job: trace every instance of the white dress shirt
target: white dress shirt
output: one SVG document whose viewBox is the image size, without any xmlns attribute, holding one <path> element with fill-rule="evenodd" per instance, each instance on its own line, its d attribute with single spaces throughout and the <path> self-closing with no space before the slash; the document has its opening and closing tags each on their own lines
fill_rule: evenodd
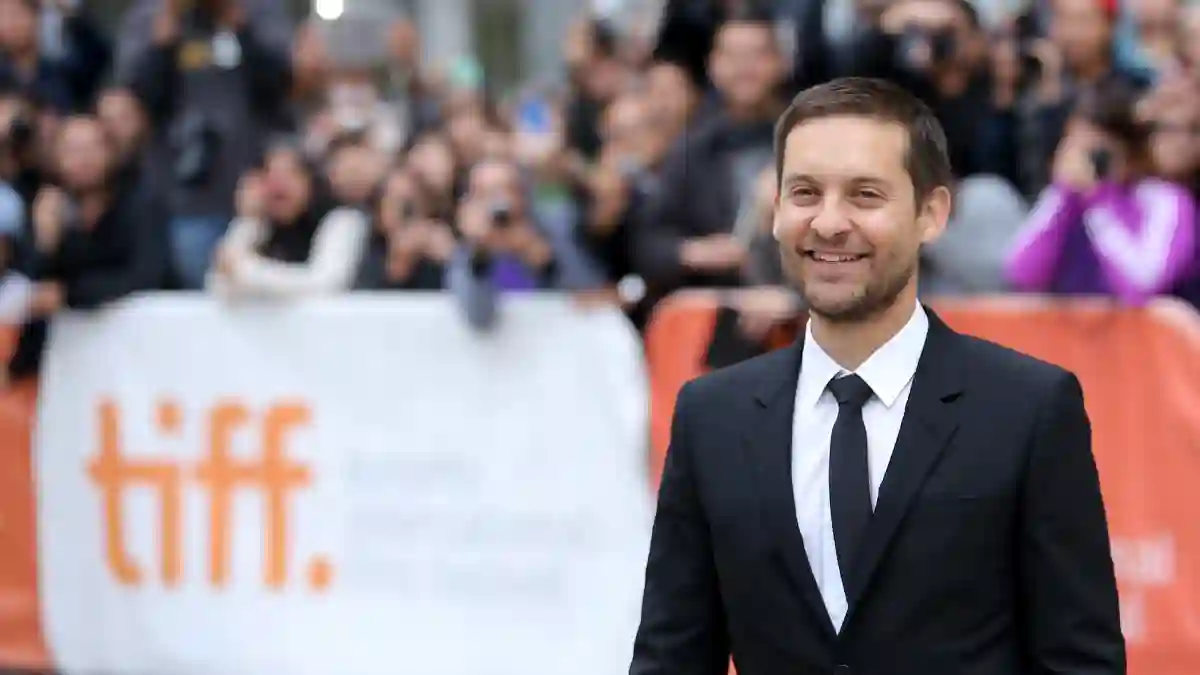
<svg viewBox="0 0 1200 675">
<path fill-rule="evenodd" d="M 792 475 L 798 522 L 811 568 L 834 626 L 840 632 L 848 607 L 837 557 L 830 509 L 829 478 L 830 441 L 839 406 L 827 386 L 833 378 L 848 374 L 813 339 L 810 325 L 806 332 L 795 402 L 793 430 Z M 871 499 L 874 506 L 898 436 L 918 362 L 927 337 L 929 322 L 924 309 L 918 305 L 909 321 L 895 336 L 877 350 L 855 371 L 870 387 L 874 395 L 864 406 L 862 413 L 867 436 Z"/>
</svg>

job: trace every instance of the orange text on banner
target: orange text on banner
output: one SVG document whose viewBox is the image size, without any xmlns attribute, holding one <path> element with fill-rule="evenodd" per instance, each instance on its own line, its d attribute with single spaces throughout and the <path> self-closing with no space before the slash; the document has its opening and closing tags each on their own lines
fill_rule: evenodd
<svg viewBox="0 0 1200 675">
<path fill-rule="evenodd" d="M 182 501 L 185 481 L 195 482 L 206 492 L 209 509 L 207 579 L 212 588 L 225 587 L 229 581 L 234 491 L 251 489 L 264 495 L 266 533 L 262 582 L 270 590 L 284 589 L 288 579 L 289 527 L 289 494 L 312 483 L 309 467 L 288 458 L 286 448 L 289 434 L 310 421 L 310 410 L 301 403 L 277 403 L 256 417 L 248 406 L 235 400 L 220 401 L 204 413 L 207 446 L 204 458 L 192 467 L 171 456 L 131 458 L 122 446 L 122 409 L 114 400 L 100 400 L 96 410 L 98 450 L 91 459 L 87 472 L 101 496 L 106 561 L 114 578 L 122 585 L 134 587 L 146 584 L 144 567 L 126 551 L 124 496 L 134 486 L 150 487 L 157 496 L 160 580 L 164 586 L 175 587 L 182 581 L 183 567 Z M 175 400 L 163 399 L 154 406 L 154 426 L 161 437 L 179 436 L 184 428 L 182 407 Z M 252 429 L 257 424 L 261 429 L 257 456 L 251 459 L 235 458 L 231 452 L 236 434 Z M 322 591 L 329 583 L 332 567 L 327 559 L 319 556 L 308 563 L 309 586 Z"/>
</svg>

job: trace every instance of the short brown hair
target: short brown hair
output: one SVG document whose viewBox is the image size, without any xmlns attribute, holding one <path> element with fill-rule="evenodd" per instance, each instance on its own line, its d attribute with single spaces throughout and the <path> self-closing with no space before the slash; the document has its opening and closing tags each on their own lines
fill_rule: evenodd
<svg viewBox="0 0 1200 675">
<path fill-rule="evenodd" d="M 952 185 L 953 177 L 945 132 L 930 108 L 918 98 L 896 84 L 881 79 L 857 77 L 844 77 L 808 88 L 796 96 L 777 122 L 774 137 L 777 185 L 782 181 L 784 153 L 787 136 L 794 128 L 810 120 L 839 116 L 865 117 L 902 126 L 907 131 L 908 145 L 904 166 L 911 177 L 918 204 L 922 202 L 936 187 Z"/>
</svg>

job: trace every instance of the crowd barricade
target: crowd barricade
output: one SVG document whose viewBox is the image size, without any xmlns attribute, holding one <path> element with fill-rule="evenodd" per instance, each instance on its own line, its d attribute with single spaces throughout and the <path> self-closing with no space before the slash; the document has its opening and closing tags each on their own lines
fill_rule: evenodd
<svg viewBox="0 0 1200 675">
<path fill-rule="evenodd" d="M 205 673 L 209 675 L 386 675 L 400 668 L 426 674 L 503 673 L 608 675 L 626 668 L 637 618 L 653 502 L 645 467 L 648 400 L 641 341 L 623 314 L 612 306 L 581 308 L 565 297 L 531 297 L 505 302 L 499 330 L 483 334 L 470 329 L 445 295 L 366 294 L 280 306 L 223 306 L 203 297 L 165 294 L 135 298 L 105 312 L 59 317 L 53 325 L 35 402 L 30 388 L 8 394 L 0 404 L 0 551 L 0 666 L 78 673 Z"/>
<path fill-rule="evenodd" d="M 1193 675 L 1200 670 L 1200 501 L 1196 497 L 1200 476 L 1200 319 L 1192 308 L 1168 299 L 1142 309 L 1119 308 L 1103 300 L 1054 300 L 1008 297 L 934 302 L 931 307 L 952 328 L 1009 346 L 1073 370 L 1081 381 L 1093 429 L 1093 442 L 1105 497 L 1121 598 L 1122 621 L 1129 649 L 1130 675 Z M 651 386 L 651 474 L 657 482 L 667 448 L 674 400 L 682 384 L 706 371 L 705 358 L 719 309 L 729 296 L 689 290 L 661 303 L 647 330 L 646 345 Z M 802 320 L 791 327 L 791 340 L 802 327 Z"/>
<path fill-rule="evenodd" d="M 722 296 L 692 291 L 665 300 L 648 327 L 644 352 L 618 312 L 553 298 L 529 298 L 505 304 L 502 326 L 493 334 L 473 333 L 445 298 L 364 295 L 275 308 L 220 306 L 203 298 L 164 294 L 136 298 L 106 312 L 63 317 L 54 326 L 42 379 L 0 397 L 0 667 L 85 672 L 162 672 L 201 664 L 214 675 L 284 672 L 300 675 L 375 675 L 407 662 L 427 673 L 496 672 L 496 664 L 525 673 L 606 673 L 624 669 L 637 612 L 653 491 L 665 452 L 674 397 L 683 382 L 701 373 Z M 1188 307 L 1165 301 L 1143 310 L 1117 309 L 1103 302 L 988 299 L 934 303 L 933 308 L 951 327 L 1017 348 L 1074 370 L 1084 386 L 1109 515 L 1133 675 L 1193 675 L 1200 670 L 1200 532 L 1193 486 L 1200 477 L 1200 323 Z"/>
</svg>

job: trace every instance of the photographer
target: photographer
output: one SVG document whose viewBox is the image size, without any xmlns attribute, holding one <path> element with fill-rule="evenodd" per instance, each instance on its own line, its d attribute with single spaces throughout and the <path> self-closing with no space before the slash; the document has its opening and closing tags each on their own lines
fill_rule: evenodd
<svg viewBox="0 0 1200 675">
<path fill-rule="evenodd" d="M 464 304 L 469 322 L 480 328 L 489 327 L 495 319 L 497 293 L 553 288 L 557 286 L 559 275 L 555 249 L 550 239 L 535 222 L 516 165 L 503 159 L 489 158 L 474 165 L 469 173 L 467 191 L 458 207 L 457 228 L 463 242 L 450 261 L 447 284 Z"/>
<path fill-rule="evenodd" d="M 784 106 L 779 94 L 787 75 L 786 56 L 771 15 L 751 10 L 733 14 L 719 27 L 710 59 L 710 73 L 718 93 L 720 108 L 708 113 L 671 149 L 661 171 L 661 187 L 640 215 L 635 229 L 634 266 L 647 285 L 657 293 L 665 294 L 682 287 L 725 287 L 741 285 L 747 244 L 732 234 L 739 212 L 753 200 L 755 180 L 762 168 L 772 164 L 775 120 Z"/>
<path fill-rule="evenodd" d="M 1019 233 L 1007 263 L 1007 278 L 1018 290 L 1067 294 L 1101 294 L 1114 296 L 1128 304 L 1137 305 L 1154 296 L 1171 291 L 1196 271 L 1195 245 L 1196 239 L 1195 204 L 1187 187 L 1152 177 L 1148 126 L 1135 119 L 1133 92 L 1112 83 L 1083 90 L 1055 159 L 1052 185 L 1046 189 Z"/>
<path fill-rule="evenodd" d="M 216 250 L 207 286 L 221 297 L 231 299 L 251 297 L 286 298 L 311 296 L 349 290 L 360 263 L 369 228 L 366 216 L 357 209 L 336 206 L 313 168 L 307 165 L 300 149 L 290 144 L 278 144 L 268 150 L 261 171 L 250 171 L 242 179 L 237 196 L 237 215 Z"/>
<path fill-rule="evenodd" d="M 62 126 L 53 148 L 54 167 L 61 187 L 42 187 L 31 210 L 35 251 L 31 277 L 34 283 L 28 307 L 28 320 L 5 374 L 10 379 L 32 374 L 38 370 L 46 331 L 45 320 L 63 308 L 94 309 L 138 291 L 162 288 L 166 270 L 166 244 L 162 237 L 163 206 L 118 178 L 117 154 L 100 122 L 93 117 L 69 117 Z"/>
<path fill-rule="evenodd" d="M 446 223 L 431 217 L 429 193 L 422 186 L 416 174 L 408 168 L 393 168 L 385 180 L 375 214 L 375 226 L 355 285 L 356 289 L 432 290 L 443 288 L 445 267 L 457 245 L 453 232 Z"/>
<path fill-rule="evenodd" d="M 21 197 L 27 207 L 31 205 L 43 181 L 43 154 L 40 139 L 46 133 L 39 123 L 39 112 L 26 98 L 14 93 L 0 94 L 0 180 L 9 184 Z"/>
<path fill-rule="evenodd" d="M 128 11 L 122 31 L 118 68 L 150 113 L 156 131 L 150 167 L 156 175 L 170 176 L 164 191 L 173 216 L 168 228 L 178 285 L 186 289 L 201 288 L 211 252 L 229 224 L 238 179 L 261 156 L 262 140 L 283 126 L 290 84 L 289 43 L 291 31 L 281 3 L 274 0 L 140 0 Z"/>
<path fill-rule="evenodd" d="M 855 75 L 881 77 L 900 83 L 923 99 L 934 110 L 948 137 L 952 166 L 958 178 L 989 173 L 1015 182 L 1017 167 L 1014 118 L 1011 108 L 1012 96 L 1005 96 L 1002 90 L 1007 83 L 997 81 L 988 65 L 987 44 L 976 9 L 966 0 L 898 0 L 884 11 L 877 26 L 867 29 L 859 39 L 851 71 Z"/>
<path fill-rule="evenodd" d="M 1022 132 L 1022 162 L 1019 186 L 1026 195 L 1035 195 L 1054 178 L 1047 173 L 1054 163 L 1054 156 L 1079 90 L 1088 87 L 1113 85 L 1141 89 L 1148 85 L 1144 78 L 1122 68 L 1115 58 L 1113 41 L 1118 9 L 1116 0 L 1052 0 L 1047 39 L 1030 40 L 1024 49 L 1034 70 L 1028 89 L 1020 107 Z"/>
</svg>

